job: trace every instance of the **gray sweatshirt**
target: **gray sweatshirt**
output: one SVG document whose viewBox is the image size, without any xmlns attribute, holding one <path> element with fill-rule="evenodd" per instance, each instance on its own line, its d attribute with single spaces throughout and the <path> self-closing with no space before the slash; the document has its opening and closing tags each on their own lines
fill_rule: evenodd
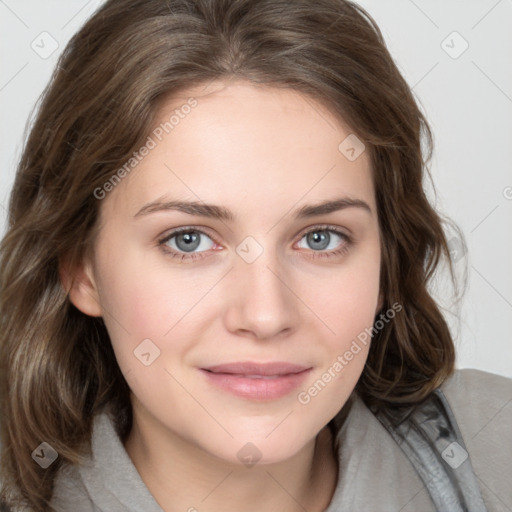
<svg viewBox="0 0 512 512">
<path fill-rule="evenodd" d="M 333 498 L 325 512 L 351 511 L 400 512 L 436 512 L 428 491 L 420 477 L 407 457 L 392 437 L 356 394 L 348 415 L 337 431 L 335 444 L 339 463 L 338 480 Z M 480 488 L 480 492 L 489 512 L 512 512 L 512 379 L 476 370 L 458 370 L 441 387 L 455 416 Z M 163 512 L 161 508 L 149 492 L 124 448 L 107 413 L 95 417 L 92 439 L 92 456 L 84 466 L 66 468 L 57 476 L 52 504 L 61 512 Z M 191 504 L 190 510 L 201 512 L 201 504 Z"/>
</svg>

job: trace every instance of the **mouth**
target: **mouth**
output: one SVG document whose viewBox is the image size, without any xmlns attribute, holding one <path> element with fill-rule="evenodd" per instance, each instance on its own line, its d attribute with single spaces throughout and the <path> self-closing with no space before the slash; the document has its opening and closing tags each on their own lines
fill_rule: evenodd
<svg viewBox="0 0 512 512">
<path fill-rule="evenodd" d="M 222 390 L 243 398 L 258 401 L 265 401 L 274 400 L 286 396 L 299 386 L 310 372 L 312 368 L 306 366 L 283 362 L 262 363 L 246 362 L 239 362 L 212 366 L 200 369 L 210 383 Z"/>
</svg>

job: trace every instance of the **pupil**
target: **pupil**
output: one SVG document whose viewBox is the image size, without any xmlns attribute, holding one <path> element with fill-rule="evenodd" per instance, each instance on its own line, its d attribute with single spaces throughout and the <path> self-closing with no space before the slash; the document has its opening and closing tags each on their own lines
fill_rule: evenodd
<svg viewBox="0 0 512 512">
<path fill-rule="evenodd" d="M 177 236 L 176 242 L 177 246 L 182 250 L 189 252 L 197 248 L 199 239 L 198 233 L 184 233 Z M 184 247 L 180 247 L 180 242 L 185 242 Z"/>
<path fill-rule="evenodd" d="M 314 232 L 309 235 L 309 241 L 313 247 L 313 248 L 318 249 L 325 249 L 329 245 L 329 241 L 330 237 L 328 233 L 324 231 L 317 231 L 319 232 Z"/>
</svg>

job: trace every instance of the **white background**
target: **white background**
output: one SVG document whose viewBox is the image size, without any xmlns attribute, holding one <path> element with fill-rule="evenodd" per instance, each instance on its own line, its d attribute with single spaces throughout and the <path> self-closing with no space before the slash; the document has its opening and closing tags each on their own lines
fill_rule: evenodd
<svg viewBox="0 0 512 512">
<path fill-rule="evenodd" d="M 476 368 L 512 377 L 512 178 L 512 0 L 363 0 L 359 2 L 376 20 L 398 65 L 414 92 L 433 129 L 435 150 L 431 169 L 437 193 L 435 204 L 439 211 L 451 217 L 463 230 L 469 250 L 457 263 L 458 270 L 468 267 L 468 287 L 460 312 L 460 321 L 456 320 L 456 307 L 445 313 L 457 342 L 457 368 Z M 21 149 L 25 124 L 36 101 L 46 84 L 58 56 L 71 36 L 103 0 L 0 0 L 0 229 L 4 233 L 7 203 Z M 49 57 L 43 60 L 31 47 L 33 41 L 42 47 L 40 33 L 47 31 L 60 47 Z M 446 293 L 440 286 L 434 293 L 446 307 Z"/>
</svg>

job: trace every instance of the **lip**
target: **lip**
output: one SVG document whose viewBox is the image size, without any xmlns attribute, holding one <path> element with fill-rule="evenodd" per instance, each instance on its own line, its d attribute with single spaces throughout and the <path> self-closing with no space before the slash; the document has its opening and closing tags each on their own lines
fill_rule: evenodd
<svg viewBox="0 0 512 512">
<path fill-rule="evenodd" d="M 199 369 L 209 382 L 223 390 L 240 397 L 257 401 L 266 401 L 278 399 L 289 394 L 300 385 L 311 371 L 311 367 L 284 362 L 259 363 L 253 362 L 234 362 Z"/>
</svg>

